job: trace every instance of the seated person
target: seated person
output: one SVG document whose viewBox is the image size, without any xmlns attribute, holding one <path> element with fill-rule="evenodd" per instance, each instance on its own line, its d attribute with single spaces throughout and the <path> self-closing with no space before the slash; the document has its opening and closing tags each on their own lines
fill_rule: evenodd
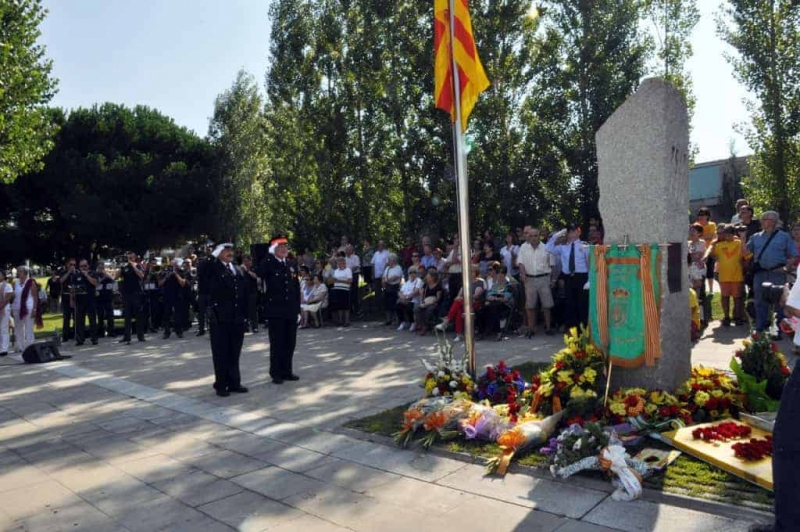
<svg viewBox="0 0 800 532">
<path fill-rule="evenodd" d="M 424 336 L 426 333 L 428 324 L 434 315 L 438 308 L 440 303 L 444 297 L 444 290 L 439 281 L 438 273 L 431 271 L 426 275 L 425 282 L 420 291 L 420 302 L 414 309 L 414 314 L 416 329 L 419 335 Z"/>
<path fill-rule="evenodd" d="M 453 322 L 455 325 L 455 330 L 456 334 L 455 341 L 460 341 L 463 336 L 463 316 L 464 312 L 463 287 L 461 288 L 453 302 L 447 315 L 440 324 L 436 326 L 437 330 L 445 331 L 449 323 Z M 479 267 L 476 263 L 471 266 L 471 281 L 472 301 L 473 311 L 477 313 L 482 306 L 485 297 L 486 287 L 485 281 L 478 276 Z"/>
<path fill-rule="evenodd" d="M 423 285 L 418 268 L 413 265 L 408 268 L 408 278 L 403 284 L 399 292 L 396 306 L 399 325 L 397 330 L 401 331 L 408 327 L 411 332 L 416 331 L 416 324 L 414 321 L 414 308 L 419 305 L 421 298 L 420 291 Z"/>
<path fill-rule="evenodd" d="M 501 266 L 498 264 L 491 269 L 489 273 L 493 280 L 491 288 L 486 293 L 486 303 L 480 311 L 485 328 L 486 334 L 495 334 L 496 341 L 501 341 L 503 336 L 501 330 L 500 321 L 501 311 L 505 308 L 509 308 L 513 301 L 510 285 L 507 280 Z"/>
<path fill-rule="evenodd" d="M 302 324 L 300 328 L 307 328 L 309 325 L 309 316 L 314 322 L 315 327 L 319 328 L 320 324 L 317 318 L 318 311 L 327 307 L 328 303 L 328 290 L 321 273 L 316 273 L 312 278 L 310 291 L 301 305 L 302 317 Z"/>
</svg>

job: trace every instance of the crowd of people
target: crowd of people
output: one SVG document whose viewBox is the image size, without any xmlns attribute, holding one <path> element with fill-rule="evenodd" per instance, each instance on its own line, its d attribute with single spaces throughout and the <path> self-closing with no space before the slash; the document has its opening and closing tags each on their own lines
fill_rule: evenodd
<svg viewBox="0 0 800 532">
<path fill-rule="evenodd" d="M 145 341 L 146 333 L 161 333 L 163 338 L 180 337 L 196 323 L 198 337 L 206 334 L 208 297 L 203 276 L 216 259 L 203 247 L 184 257 L 160 258 L 150 252 L 145 260 L 131 252 L 126 257 L 127 262 L 110 268 L 102 260 L 93 265 L 86 259 L 70 259 L 52 274 L 45 287 L 37 285 L 25 267 L 17 268 L 17 283 L 13 283 L 0 273 L 0 356 L 9 351 L 9 327 L 12 321 L 19 350 L 33 342 L 33 328 L 48 300 L 51 312 L 56 308 L 62 313 L 61 340 L 97 344 L 99 338 L 117 336 L 114 320 L 115 306 L 126 319 L 120 342 L 130 343 L 135 324 L 138 341 Z M 321 255 L 308 248 L 289 258 L 297 261 L 300 286 L 300 329 L 331 324 L 345 328 L 366 312 L 383 315 L 385 325 L 420 335 L 454 329 L 456 342 L 463 339 L 464 292 L 459 240 L 456 236 L 441 240 L 408 237 L 397 252 L 390 251 L 384 241 L 364 240 L 357 250 L 345 235 Z M 488 230 L 472 242 L 469 273 L 476 338 L 502 339 L 514 334 L 530 339 L 541 331 L 548 335 L 588 322 L 588 246 L 604 242 L 603 222 L 596 216 L 583 228 L 571 225 L 555 232 L 531 226 L 510 230 L 500 237 Z M 687 257 L 692 306 L 692 332 L 696 338 L 711 319 L 711 302 L 717 286 L 721 300 L 724 327 L 751 325 L 761 332 L 771 323 L 772 309 L 765 283 L 781 286 L 794 274 L 800 249 L 800 223 L 785 231 L 776 212 L 766 211 L 757 219 L 747 200 L 739 200 L 731 223 L 715 223 L 708 208 L 699 209 L 689 225 Z M 246 330 L 256 334 L 266 321 L 265 287 L 252 256 L 240 255 L 237 260 L 248 285 Z M 778 323 L 783 319 L 779 304 L 774 306 Z"/>
</svg>

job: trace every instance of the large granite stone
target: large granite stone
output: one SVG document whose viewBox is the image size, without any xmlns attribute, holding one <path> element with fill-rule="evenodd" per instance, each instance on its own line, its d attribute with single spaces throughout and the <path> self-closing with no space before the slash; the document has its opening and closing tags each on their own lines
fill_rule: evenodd
<svg viewBox="0 0 800 532">
<path fill-rule="evenodd" d="M 690 358 L 691 352 L 686 255 L 689 201 L 688 190 L 688 149 L 689 141 L 687 108 L 682 95 L 671 85 L 659 78 L 645 80 L 635 94 L 626 100 L 599 130 L 596 136 L 599 172 L 599 208 L 603 218 L 606 244 L 622 243 L 627 234 L 630 243 L 680 243 L 681 249 L 680 272 L 673 272 L 679 278 L 680 290 L 671 293 L 668 286 L 667 249 L 662 247 L 661 345 L 663 354 L 654 367 L 643 366 L 636 369 L 615 369 L 612 378 L 613 387 L 628 386 L 673 390 L 690 376 Z"/>
</svg>

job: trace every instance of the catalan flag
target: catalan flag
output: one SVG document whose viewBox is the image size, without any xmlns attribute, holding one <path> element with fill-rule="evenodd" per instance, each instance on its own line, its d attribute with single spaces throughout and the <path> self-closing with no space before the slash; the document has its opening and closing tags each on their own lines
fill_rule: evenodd
<svg viewBox="0 0 800 532">
<path fill-rule="evenodd" d="M 454 0 L 454 26 L 452 34 L 454 38 L 452 49 L 458 69 L 460 90 L 462 131 L 466 131 L 469 116 L 480 94 L 491 85 L 479 59 L 473 33 L 468 4 L 468 0 Z M 449 0 L 434 0 L 435 19 L 434 23 L 435 73 L 435 95 L 436 107 L 450 113 L 452 120 L 456 120 L 453 80 L 451 49 L 450 13 Z"/>
</svg>

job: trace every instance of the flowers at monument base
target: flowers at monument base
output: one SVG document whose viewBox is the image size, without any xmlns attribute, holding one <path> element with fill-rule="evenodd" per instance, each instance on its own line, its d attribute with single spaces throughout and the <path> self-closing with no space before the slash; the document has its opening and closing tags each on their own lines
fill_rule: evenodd
<svg viewBox="0 0 800 532">
<path fill-rule="evenodd" d="M 453 355 L 453 345 L 445 339 L 440 339 L 436 349 L 437 359 L 432 363 L 422 360 L 426 372 L 421 384 L 425 391 L 424 397 L 452 397 L 456 399 L 468 399 L 473 395 L 474 383 L 467 372 L 466 363 L 466 353 L 459 359 Z"/>
<path fill-rule="evenodd" d="M 598 398 L 604 384 L 603 380 L 605 360 L 602 354 L 592 343 L 587 329 L 572 328 L 564 337 L 565 347 L 553 356 L 551 365 L 533 378 L 530 393 L 530 411 L 547 414 L 559 411 L 572 400 L 584 401 L 588 405 L 592 404 L 590 400 Z"/>
<path fill-rule="evenodd" d="M 511 421 L 515 423 L 522 406 L 518 400 L 529 386 L 522 378 L 519 371 L 510 369 L 502 359 L 497 365 L 487 365 L 485 372 L 478 378 L 474 387 L 476 400 L 481 401 L 485 400 L 493 404 L 507 404 L 509 409 L 508 414 Z"/>
<path fill-rule="evenodd" d="M 750 436 L 752 429 L 748 426 L 733 422 L 724 422 L 713 426 L 705 427 L 698 427 L 692 431 L 692 437 L 696 440 L 701 440 L 709 442 L 722 442 L 740 439 Z"/>
<path fill-rule="evenodd" d="M 394 436 L 395 442 L 404 448 L 417 440 L 426 449 L 433 445 L 436 441 L 444 441 L 456 438 L 460 435 L 460 421 L 468 415 L 473 405 L 471 401 L 464 399 L 453 400 L 449 398 L 423 398 L 409 407 L 404 414 L 404 419 L 401 429 Z"/>
<path fill-rule="evenodd" d="M 487 467 L 487 474 L 494 473 L 504 476 L 515 454 L 525 449 L 538 445 L 544 444 L 555 430 L 564 414 L 563 410 L 542 420 L 525 421 L 502 433 L 496 440 L 501 450 L 500 455 L 489 460 Z"/>
<path fill-rule="evenodd" d="M 662 390 L 655 390 L 649 391 L 639 388 L 631 388 L 617 390 L 609 398 L 606 413 L 607 419 L 614 425 L 625 423 L 631 418 L 639 418 L 645 424 L 660 426 L 672 420 L 681 419 L 681 413 L 686 414 L 679 401 L 675 396 Z"/>
<path fill-rule="evenodd" d="M 732 448 L 736 457 L 745 461 L 758 461 L 763 459 L 767 456 L 772 456 L 773 452 L 773 440 L 772 436 L 768 435 L 762 439 L 751 439 L 747 442 L 739 442 L 732 445 Z"/>
<path fill-rule="evenodd" d="M 769 335 L 755 333 L 748 340 L 743 341 L 743 348 L 736 352 L 730 363 L 731 368 L 737 376 L 737 380 L 745 399 L 745 405 L 748 411 L 752 412 L 777 411 L 781 394 L 791 372 L 783 355 L 776 344 L 770 340 Z"/>
<path fill-rule="evenodd" d="M 506 409 L 502 409 L 494 408 L 486 404 L 474 403 L 465 419 L 462 419 L 460 423 L 461 430 L 467 440 L 479 439 L 483 440 L 494 441 L 503 433 L 511 428 L 512 423 L 508 418 Z"/>
<path fill-rule="evenodd" d="M 686 425 L 718 420 L 737 416 L 742 407 L 742 395 L 736 382 L 720 370 L 695 365 L 692 369 L 692 374 L 689 380 L 680 387 L 675 394 L 682 405 L 681 416 Z"/>
</svg>

